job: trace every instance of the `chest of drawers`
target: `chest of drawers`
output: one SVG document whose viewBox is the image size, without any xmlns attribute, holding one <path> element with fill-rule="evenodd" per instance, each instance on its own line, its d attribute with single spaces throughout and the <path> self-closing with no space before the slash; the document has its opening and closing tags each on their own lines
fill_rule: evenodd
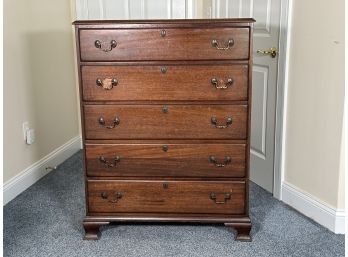
<svg viewBox="0 0 348 257">
<path fill-rule="evenodd" d="M 249 241 L 251 225 L 248 203 L 251 83 L 252 51 L 252 19 L 221 19 L 217 20 L 160 20 L 126 21 L 75 21 L 80 90 L 84 151 L 86 199 L 86 216 L 83 223 L 86 232 L 85 239 L 98 239 L 100 226 L 115 222 L 132 221 L 221 223 L 236 229 L 236 240 Z"/>
</svg>

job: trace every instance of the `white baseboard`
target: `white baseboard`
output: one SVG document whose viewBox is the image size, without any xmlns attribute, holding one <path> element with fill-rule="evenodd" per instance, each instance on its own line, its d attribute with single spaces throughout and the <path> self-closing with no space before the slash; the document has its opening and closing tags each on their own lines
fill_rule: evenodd
<svg viewBox="0 0 348 257">
<path fill-rule="evenodd" d="M 82 144 L 81 136 L 76 136 L 78 137 L 73 138 L 44 157 L 21 172 L 19 174 L 12 178 L 3 185 L 3 205 L 5 205 L 40 179 L 51 171 L 51 169 L 46 169 L 46 167 L 56 167 L 70 157 L 80 149 Z"/>
<path fill-rule="evenodd" d="M 328 205 L 328 204 L 317 199 L 313 196 L 309 194 L 302 191 L 302 190 L 291 184 L 283 181 L 282 190 L 282 201 L 289 205 L 303 214 L 307 216 L 333 232 L 337 234 L 345 234 L 345 210 L 338 210 Z"/>
</svg>

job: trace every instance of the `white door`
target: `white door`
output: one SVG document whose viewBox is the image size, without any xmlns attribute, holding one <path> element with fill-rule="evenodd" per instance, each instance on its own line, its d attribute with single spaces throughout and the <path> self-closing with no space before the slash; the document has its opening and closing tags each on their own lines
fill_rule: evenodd
<svg viewBox="0 0 348 257">
<path fill-rule="evenodd" d="M 252 111 L 251 138 L 251 156 L 250 175 L 252 181 L 269 191 L 273 193 L 274 161 L 275 110 L 276 106 L 276 89 L 278 57 L 272 58 L 268 55 L 257 54 L 257 50 L 266 50 L 272 47 L 278 47 L 279 43 L 280 7 L 280 0 L 161 0 L 76 0 L 76 9 L 77 19 L 164 19 L 187 18 L 222 18 L 245 17 L 253 17 L 256 21 L 254 28 L 254 51 Z"/>
<path fill-rule="evenodd" d="M 191 18 L 192 12 L 192 0 L 188 1 L 189 0 L 76 0 L 76 13 L 77 19 L 82 20 L 109 19 L 113 19 L 117 20 L 122 19 L 180 19 Z"/>
<path fill-rule="evenodd" d="M 275 128 L 277 75 L 278 65 L 278 55 L 273 58 L 269 55 L 262 55 L 256 54 L 256 50 L 267 50 L 272 47 L 278 48 L 279 42 L 280 18 L 280 0 L 258 0 L 254 2 L 253 11 L 253 16 L 257 21 L 254 28 L 254 55 L 253 78 L 253 86 L 251 140 L 251 159 L 250 174 L 251 180 L 264 188 L 273 193 L 274 170 Z"/>
</svg>

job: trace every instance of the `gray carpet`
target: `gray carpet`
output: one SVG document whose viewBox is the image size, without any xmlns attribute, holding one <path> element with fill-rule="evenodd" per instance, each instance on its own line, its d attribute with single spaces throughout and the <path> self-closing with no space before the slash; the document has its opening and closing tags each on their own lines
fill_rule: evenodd
<svg viewBox="0 0 348 257">
<path fill-rule="evenodd" d="M 214 257 L 235 256 L 268 257 L 272 256 L 327 257 L 344 256 L 344 235 L 336 235 L 282 203 L 274 199 L 270 194 L 254 184 L 251 184 L 251 216 L 253 224 L 252 233 L 253 241 L 250 243 L 233 241 L 234 232 L 224 226 L 204 225 L 160 225 L 148 224 L 134 225 L 130 224 L 107 226 L 102 231 L 102 238 L 98 241 L 82 241 L 83 229 L 81 223 L 85 213 L 84 204 L 84 193 L 82 163 L 82 154 L 80 151 L 57 168 L 4 207 L 4 256 L 42 257 L 55 256 L 81 256 L 86 257 L 91 256 L 130 256 L 148 257 L 165 256 L 186 257 L 195 256 L 200 257 L 207 256 Z"/>
</svg>

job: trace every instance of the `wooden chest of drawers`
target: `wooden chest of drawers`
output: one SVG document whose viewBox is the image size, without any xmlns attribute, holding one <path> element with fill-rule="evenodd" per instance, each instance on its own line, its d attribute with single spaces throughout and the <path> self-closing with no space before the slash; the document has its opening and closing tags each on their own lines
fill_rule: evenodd
<svg viewBox="0 0 348 257">
<path fill-rule="evenodd" d="M 251 224 L 248 209 L 249 158 L 252 49 L 252 19 L 221 19 L 217 20 L 161 20 L 127 21 L 75 21 L 80 90 L 85 163 L 86 205 L 87 214 L 83 223 L 86 232 L 85 239 L 98 239 L 100 226 L 113 222 L 132 221 L 223 223 L 236 229 L 238 240 L 250 241 Z"/>
</svg>

